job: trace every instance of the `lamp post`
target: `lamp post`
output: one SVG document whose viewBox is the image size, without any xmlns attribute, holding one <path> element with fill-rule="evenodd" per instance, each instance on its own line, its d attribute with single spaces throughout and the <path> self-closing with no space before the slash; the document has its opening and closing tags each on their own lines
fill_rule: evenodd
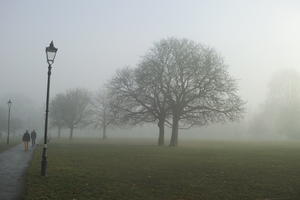
<svg viewBox="0 0 300 200">
<path fill-rule="evenodd" d="M 12 101 L 9 99 L 8 103 L 7 101 L 8 107 L 8 123 L 7 138 L 7 144 L 9 144 L 10 130 L 10 121 L 11 111 Z"/>
<path fill-rule="evenodd" d="M 54 47 L 53 41 L 52 40 L 50 44 L 47 48 L 46 46 L 46 52 L 48 67 L 48 72 L 47 87 L 46 106 L 45 120 L 44 135 L 44 145 L 42 154 L 41 169 L 41 176 L 46 176 L 47 166 L 47 135 L 48 121 L 49 103 L 49 99 L 50 81 L 51 71 L 52 65 L 54 62 L 55 57 L 58 49 Z"/>
</svg>

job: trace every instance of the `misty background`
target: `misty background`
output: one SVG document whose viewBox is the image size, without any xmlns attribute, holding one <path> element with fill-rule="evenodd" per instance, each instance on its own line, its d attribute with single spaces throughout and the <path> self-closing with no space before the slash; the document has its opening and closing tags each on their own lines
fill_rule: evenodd
<svg viewBox="0 0 300 200">
<path fill-rule="evenodd" d="M 273 1 L 269 0 L 255 1 L 220 0 L 204 1 L 191 0 L 141 1 L 136 0 L 120 1 L 99 1 L 93 0 L 87 1 L 17 1 L 1 0 L 0 5 L 0 41 L 1 45 L 0 52 L 1 57 L 0 62 L 0 101 L 5 109 L 9 98 L 13 100 L 12 115 L 22 119 L 23 126 L 21 130 L 37 128 L 40 135 L 43 131 L 44 109 L 46 94 L 47 65 L 46 61 L 45 48 L 52 39 L 58 51 L 53 67 L 51 79 L 51 98 L 71 88 L 85 88 L 92 92 L 98 91 L 114 74 L 116 70 L 128 66 L 134 67 L 155 41 L 168 37 L 187 38 L 212 47 L 223 57 L 225 62 L 229 67 L 229 71 L 238 81 L 240 95 L 247 103 L 245 116 L 242 122 L 223 125 L 219 124 L 211 126 L 180 131 L 182 137 L 223 138 L 234 138 L 247 139 L 255 137 L 274 139 L 284 137 L 280 134 L 264 135 L 250 130 L 253 119 L 261 113 L 268 98 L 270 83 L 275 74 L 283 70 L 294 70 L 294 73 L 299 73 L 300 31 L 300 1 Z M 151 137 L 157 136 L 151 125 L 147 125 L 148 129 L 140 126 L 134 129 L 121 129 L 115 128 L 108 131 L 109 137 L 124 137 L 128 136 Z M 81 132 L 88 136 L 98 136 L 99 130 L 79 130 L 75 132 L 76 137 Z"/>
</svg>

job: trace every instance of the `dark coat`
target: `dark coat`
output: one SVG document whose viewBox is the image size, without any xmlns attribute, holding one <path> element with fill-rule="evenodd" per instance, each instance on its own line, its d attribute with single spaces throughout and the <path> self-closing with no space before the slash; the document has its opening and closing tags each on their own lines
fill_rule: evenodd
<svg viewBox="0 0 300 200">
<path fill-rule="evenodd" d="M 35 131 L 32 131 L 31 134 L 31 139 L 35 140 L 37 136 Z"/>
<path fill-rule="evenodd" d="M 27 132 L 25 132 L 22 139 L 23 139 L 24 143 L 25 141 L 28 142 L 30 141 L 30 134 Z"/>
</svg>

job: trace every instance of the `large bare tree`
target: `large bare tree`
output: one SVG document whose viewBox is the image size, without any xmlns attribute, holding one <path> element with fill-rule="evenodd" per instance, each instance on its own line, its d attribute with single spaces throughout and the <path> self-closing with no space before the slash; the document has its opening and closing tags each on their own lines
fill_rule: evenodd
<svg viewBox="0 0 300 200">
<path fill-rule="evenodd" d="M 126 68 L 120 71 L 118 71 L 116 75 L 112 80 L 109 85 L 110 93 L 113 104 L 119 111 L 120 122 L 128 122 L 132 124 L 136 124 L 141 123 L 148 122 L 152 123 L 157 122 L 159 129 L 158 145 L 164 145 L 164 126 L 167 115 L 167 111 L 166 102 L 162 95 L 161 88 L 157 85 L 152 84 L 159 80 L 152 80 L 150 74 L 146 74 L 149 72 L 143 71 L 144 66 L 149 65 L 146 61 L 141 64 L 139 68 L 135 69 Z"/>
<path fill-rule="evenodd" d="M 237 120 L 242 117 L 244 103 L 238 95 L 238 89 L 235 80 L 229 74 L 227 70 L 227 66 L 223 63 L 223 59 L 212 49 L 196 43 L 192 41 L 184 39 L 180 40 L 172 38 L 170 39 L 161 41 L 161 45 L 167 46 L 170 50 L 170 62 L 165 73 L 166 79 L 171 79 L 165 86 L 167 91 L 168 101 L 172 110 L 172 133 L 170 146 L 176 146 L 178 143 L 178 135 L 179 121 L 184 125 L 192 126 L 197 125 L 203 126 L 210 123 L 221 122 L 225 122 L 229 120 Z"/>
<path fill-rule="evenodd" d="M 216 122 L 224 122 L 230 120 L 237 120 L 242 116 L 244 103 L 238 95 L 238 91 L 235 80 L 230 76 L 227 70 L 227 66 L 223 63 L 223 59 L 212 49 L 186 39 L 169 38 L 156 43 L 152 49 L 148 52 L 139 66 L 140 74 L 137 79 L 141 79 L 143 83 L 138 82 L 144 89 L 148 95 L 155 92 L 167 110 L 171 109 L 172 119 L 172 133 L 170 146 L 176 146 L 178 143 L 178 130 L 180 126 L 185 127 L 191 127 L 197 124 L 201 126 Z"/>
<path fill-rule="evenodd" d="M 156 120 L 159 128 L 159 135 L 158 144 L 163 146 L 164 142 L 164 132 L 165 124 L 171 125 L 168 120 L 171 113 L 171 108 L 168 103 L 168 99 L 167 92 L 165 85 L 170 84 L 171 79 L 165 76 L 165 70 L 169 63 L 169 47 L 162 45 L 156 44 L 144 56 L 135 71 L 136 82 L 139 87 L 139 93 L 143 93 L 143 101 L 148 103 L 150 106 L 148 110 L 153 116 Z"/>
<path fill-rule="evenodd" d="M 236 81 L 229 74 L 223 60 L 214 50 L 210 48 L 186 39 L 168 38 L 154 44 L 154 47 L 149 50 L 143 58 L 136 69 L 132 69 L 126 68 L 118 72 L 110 84 L 110 88 L 114 97 L 113 99 L 124 113 L 125 118 L 133 120 L 135 122 L 157 122 L 159 129 L 159 145 L 164 144 L 164 127 L 166 122 L 172 126 L 172 133 L 170 146 L 177 146 L 178 142 L 178 131 L 179 127 L 189 128 L 195 125 L 202 126 L 212 123 L 238 120 L 242 117 L 244 103 L 239 96 Z M 167 120 L 172 117 L 171 123 Z"/>
</svg>

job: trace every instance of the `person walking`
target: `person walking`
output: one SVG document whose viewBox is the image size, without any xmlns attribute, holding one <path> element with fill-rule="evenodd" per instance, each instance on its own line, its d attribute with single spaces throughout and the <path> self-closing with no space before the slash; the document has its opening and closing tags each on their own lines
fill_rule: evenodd
<svg viewBox="0 0 300 200">
<path fill-rule="evenodd" d="M 22 141 L 23 139 L 25 151 L 28 151 L 28 145 L 30 141 L 30 135 L 28 131 L 27 129 L 23 136 Z"/>
<path fill-rule="evenodd" d="M 33 129 L 32 133 L 31 131 L 31 136 L 32 146 L 34 146 L 36 142 L 36 139 L 37 135 L 35 130 Z"/>
</svg>

